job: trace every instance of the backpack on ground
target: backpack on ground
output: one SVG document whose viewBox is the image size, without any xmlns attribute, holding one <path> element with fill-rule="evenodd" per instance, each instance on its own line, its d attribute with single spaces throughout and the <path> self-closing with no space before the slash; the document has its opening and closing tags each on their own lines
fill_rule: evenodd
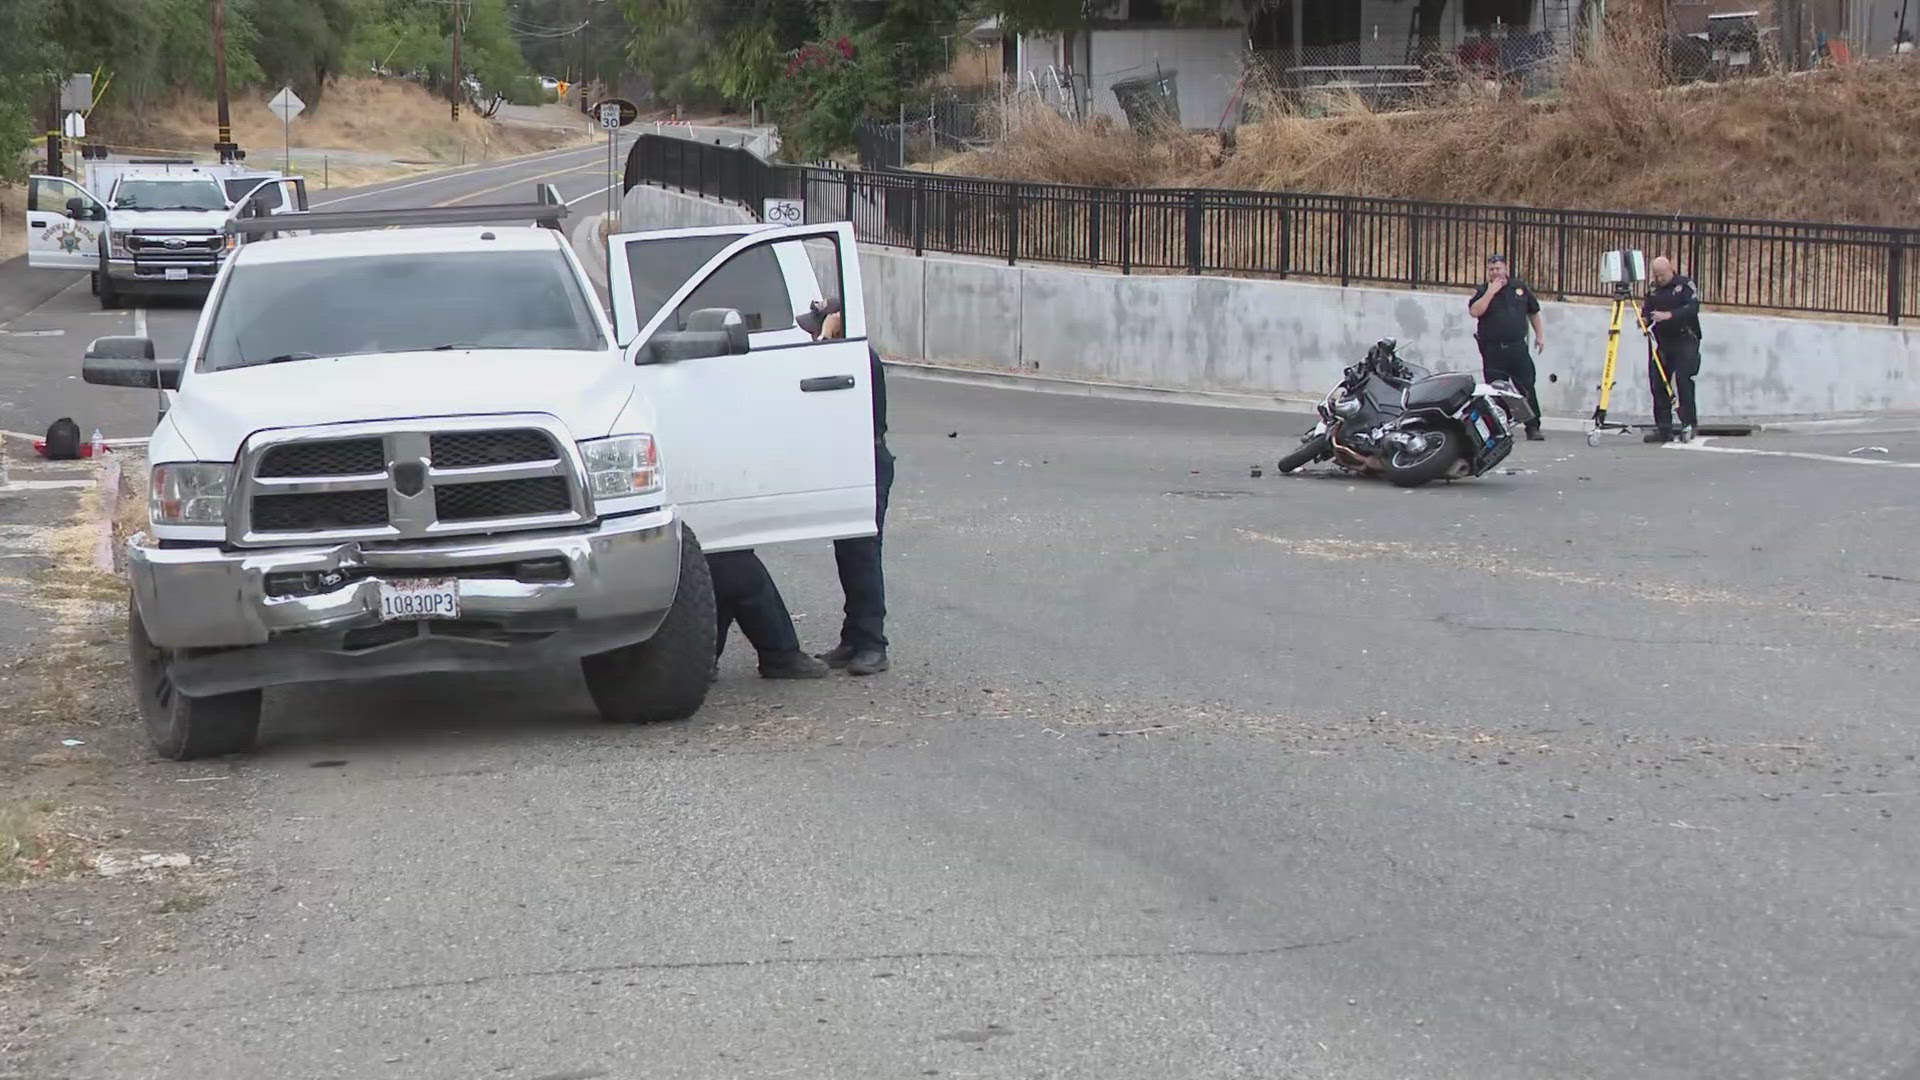
<svg viewBox="0 0 1920 1080">
<path fill-rule="evenodd" d="M 45 440 L 45 457 L 51 460 L 74 460 L 80 458 L 81 435 L 77 424 L 69 417 L 62 417 L 53 422 L 47 430 Z"/>
</svg>

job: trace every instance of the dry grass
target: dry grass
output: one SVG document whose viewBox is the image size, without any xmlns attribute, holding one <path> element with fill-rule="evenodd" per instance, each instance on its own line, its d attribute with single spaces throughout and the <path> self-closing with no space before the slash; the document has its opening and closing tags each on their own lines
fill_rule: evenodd
<svg viewBox="0 0 1920 1080">
<path fill-rule="evenodd" d="M 997 145 L 942 165 L 941 171 L 1015 179 L 1109 186 L 1199 186 L 1717 216 L 1910 226 L 1920 195 L 1920 57 L 1904 57 L 1796 76 L 1776 76 L 1648 93 L 1658 67 L 1649 44 L 1622 37 L 1600 59 L 1569 61 L 1560 93 L 1545 102 L 1489 94 L 1475 83 L 1458 83 L 1407 113 L 1373 113 L 1353 99 L 1339 104 L 1338 115 L 1314 119 L 1270 107 L 1264 119 L 1239 128 L 1234 151 L 1224 154 L 1211 137 L 1182 132 L 1144 139 L 1111 122 L 1072 123 L 1037 105 L 1014 110 Z"/>
<path fill-rule="evenodd" d="M 411 81 L 358 79 L 336 79 L 318 105 L 296 118 L 291 125 L 291 141 L 294 147 L 350 151 L 417 167 L 509 157 L 587 141 L 591 136 L 583 123 L 577 132 L 502 123 L 465 111 L 457 125 L 450 117 L 447 103 Z M 184 95 L 148 109 L 145 123 L 108 123 L 108 141 L 154 149 L 202 150 L 215 130 L 217 112 L 212 100 Z M 264 108 L 265 92 L 234 100 L 230 112 L 235 139 L 266 162 L 284 141 L 280 121 Z M 392 176 L 391 168 L 371 164 L 341 164 L 333 183 L 364 182 L 370 169 Z"/>
<path fill-rule="evenodd" d="M 0 184 L 0 263 L 26 253 L 26 234 L 24 230 L 25 196 L 25 187 Z"/>
</svg>

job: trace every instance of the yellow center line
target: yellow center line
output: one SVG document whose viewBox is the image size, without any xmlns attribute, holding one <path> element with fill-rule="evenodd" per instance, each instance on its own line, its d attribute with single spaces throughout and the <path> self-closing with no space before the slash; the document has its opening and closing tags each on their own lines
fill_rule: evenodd
<svg viewBox="0 0 1920 1080">
<path fill-rule="evenodd" d="M 449 206 L 501 191 L 511 187 L 521 186 L 575 173 L 590 171 L 604 171 L 604 164 L 594 163 L 533 176 L 517 178 L 501 184 L 451 198 L 434 204 L 436 206 Z"/>
</svg>

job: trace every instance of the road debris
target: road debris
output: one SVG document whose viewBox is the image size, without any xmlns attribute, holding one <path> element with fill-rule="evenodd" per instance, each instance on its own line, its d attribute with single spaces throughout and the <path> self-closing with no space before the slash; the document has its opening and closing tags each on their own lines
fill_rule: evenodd
<svg viewBox="0 0 1920 1080">
<path fill-rule="evenodd" d="M 192 857 L 181 853 L 148 853 L 135 856 L 120 856 L 109 854 L 102 854 L 96 857 L 93 864 L 97 873 L 104 877 L 117 877 L 138 871 L 148 871 L 160 869 L 185 868 L 192 865 Z"/>
<path fill-rule="evenodd" d="M 1890 454 L 1890 449 L 1883 446 L 1862 446 L 1849 451 L 1848 455 L 1877 454 Z"/>
</svg>

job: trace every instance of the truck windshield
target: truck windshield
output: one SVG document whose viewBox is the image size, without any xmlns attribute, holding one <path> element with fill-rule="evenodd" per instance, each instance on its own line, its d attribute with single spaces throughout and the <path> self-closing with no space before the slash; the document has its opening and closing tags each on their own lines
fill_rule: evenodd
<svg viewBox="0 0 1920 1080">
<path fill-rule="evenodd" d="M 122 181 L 114 193 L 112 208 L 130 210 L 226 210 L 229 205 L 219 184 L 206 180 L 127 179 Z"/>
<path fill-rule="evenodd" d="M 286 361 L 371 354 L 470 349 L 601 350 L 606 345 L 571 266 L 558 250 L 442 253 L 415 252 L 236 265 L 218 300 L 198 366 L 210 371 Z"/>
</svg>

